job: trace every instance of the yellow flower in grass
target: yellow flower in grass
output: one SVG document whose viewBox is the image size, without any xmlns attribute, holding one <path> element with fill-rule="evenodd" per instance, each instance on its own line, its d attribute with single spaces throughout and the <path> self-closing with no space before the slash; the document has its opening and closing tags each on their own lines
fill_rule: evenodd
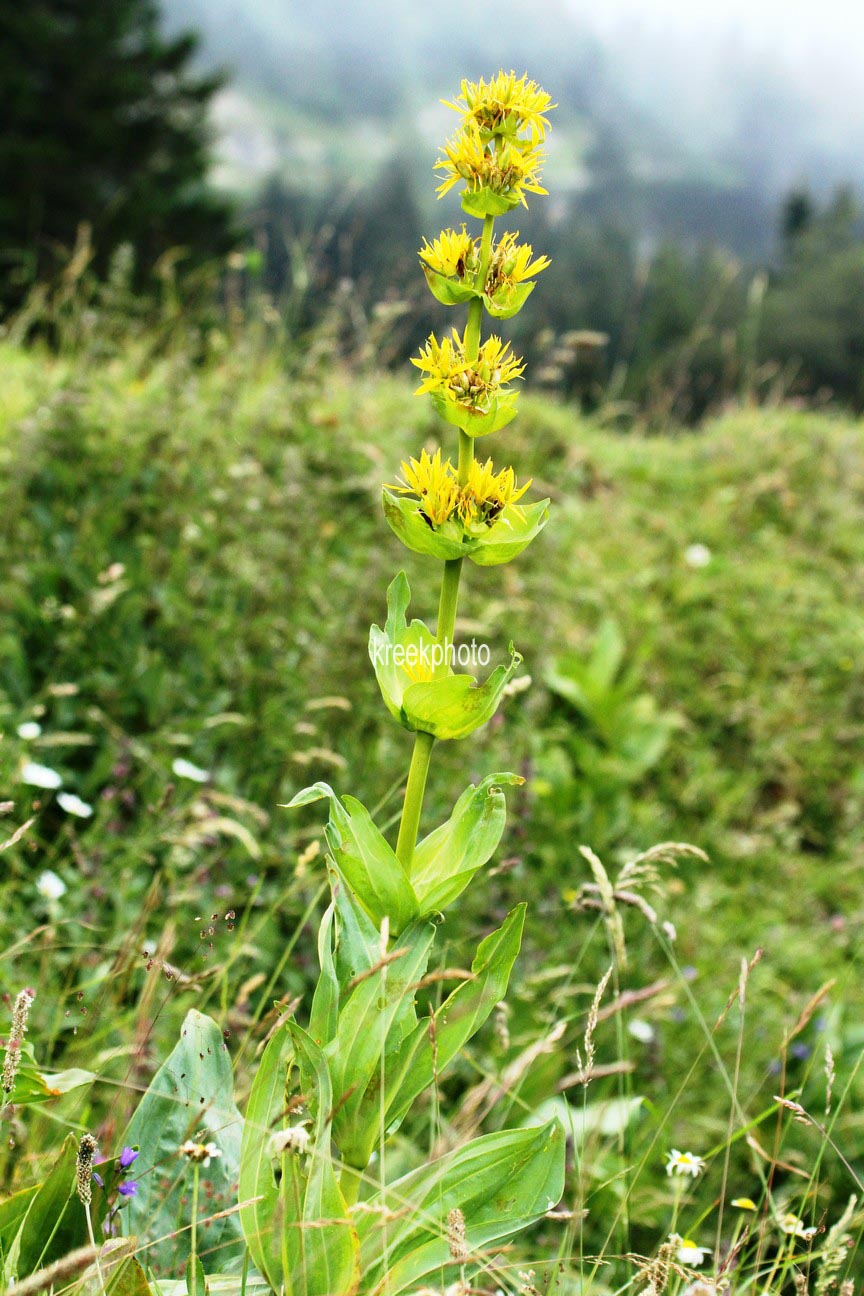
<svg viewBox="0 0 864 1296">
<path fill-rule="evenodd" d="M 465 353 L 465 337 L 454 329 L 450 338 L 445 337 L 439 342 L 433 333 L 417 357 L 411 361 L 425 376 L 415 394 L 430 393 L 441 393 L 449 400 L 468 409 L 481 411 L 488 408 L 493 398 L 513 381 L 521 377 L 525 367 L 521 359 L 513 356 L 510 346 L 495 335 L 488 336 L 479 348 L 477 361 L 469 362 Z"/>
<path fill-rule="evenodd" d="M 488 135 L 516 134 L 527 128 L 533 140 L 541 142 L 550 126 L 544 114 L 553 107 L 550 95 L 525 76 L 517 77 L 515 72 L 506 73 L 502 70 L 488 81 L 481 79 L 476 82 L 462 81 L 460 95 L 453 101 L 443 101 L 461 115 L 466 126 L 472 125 Z"/>
<path fill-rule="evenodd" d="M 512 206 L 520 200 L 526 207 L 525 192 L 545 195 L 548 191 L 540 184 L 540 170 L 545 160 L 545 153 L 538 143 L 499 139 L 493 147 L 476 126 L 468 125 L 451 140 L 445 143 L 434 169 L 444 174 L 436 192 L 440 199 L 461 180 L 466 182 L 469 193 L 486 189 Z"/>
<path fill-rule="evenodd" d="M 485 288 L 488 295 L 492 296 L 502 288 L 511 288 L 535 277 L 547 268 L 552 263 L 544 254 L 532 261 L 533 249 L 530 244 L 517 244 L 518 231 L 505 233 L 495 245 L 490 262 Z"/>
<path fill-rule="evenodd" d="M 402 480 L 389 487 L 401 494 L 413 494 L 419 499 L 423 513 L 432 526 L 442 526 L 458 509 L 460 494 L 457 478 L 449 459 L 442 463 L 440 448 L 432 457 L 423 449 L 419 460 L 412 458 L 401 463 Z"/>
<path fill-rule="evenodd" d="M 422 262 L 432 270 L 447 277 L 463 279 L 467 276 L 475 274 L 479 264 L 479 244 L 466 230 L 464 224 L 460 231 L 445 229 L 431 244 L 425 239 L 419 253 Z"/>
<path fill-rule="evenodd" d="M 496 473 L 491 458 L 482 464 L 476 460 L 472 461 L 467 482 L 461 493 L 459 504 L 459 516 L 466 527 L 476 522 L 491 526 L 505 507 L 514 506 L 532 484 L 531 479 L 518 489 L 514 470 L 509 466 Z"/>
</svg>

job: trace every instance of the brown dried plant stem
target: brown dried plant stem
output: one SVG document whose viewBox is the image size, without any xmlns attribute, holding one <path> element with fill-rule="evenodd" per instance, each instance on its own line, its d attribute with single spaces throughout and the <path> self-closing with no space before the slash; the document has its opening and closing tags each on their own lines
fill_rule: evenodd
<svg viewBox="0 0 864 1296">
<path fill-rule="evenodd" d="M 396 854 L 406 873 L 410 874 L 434 740 L 430 733 L 417 732 L 408 775 L 396 850 Z M 446 647 L 453 642 L 463 559 L 445 560 L 440 594 L 436 635 L 438 642 Z M 465 338 L 465 353 L 468 361 L 474 363 L 478 360 L 483 309 L 482 297 L 475 297 L 469 304 Z M 486 216 L 484 220 L 478 271 L 474 286 L 481 290 L 485 284 L 491 256 L 494 216 Z M 461 486 L 466 484 L 474 456 L 473 438 L 460 428 L 458 452 L 458 479 Z"/>
</svg>

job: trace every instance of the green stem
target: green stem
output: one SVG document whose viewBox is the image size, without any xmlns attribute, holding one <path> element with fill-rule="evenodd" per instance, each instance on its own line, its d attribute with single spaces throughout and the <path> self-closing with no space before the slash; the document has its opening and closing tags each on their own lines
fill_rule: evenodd
<svg viewBox="0 0 864 1296">
<path fill-rule="evenodd" d="M 348 1207 L 355 1205 L 358 1199 L 362 1178 L 362 1172 L 346 1164 L 343 1168 L 340 1177 L 340 1189 Z"/>
<path fill-rule="evenodd" d="M 417 732 L 408 777 L 396 850 L 396 855 L 409 877 L 416 843 L 425 788 L 434 740 L 433 735 L 423 732 Z"/>
<path fill-rule="evenodd" d="M 197 1268 L 198 1264 L 197 1243 L 198 1205 L 199 1196 L 200 1165 L 196 1162 L 193 1167 L 193 1187 L 191 1212 L 191 1241 L 190 1268 L 190 1296 L 197 1296 Z"/>
<path fill-rule="evenodd" d="M 479 352 L 480 334 L 483 311 L 483 301 L 481 297 L 471 299 L 468 310 L 468 319 L 465 334 L 465 358 L 470 362 L 476 361 Z M 475 288 L 482 289 L 485 285 L 491 254 L 494 216 L 485 216 L 481 240 L 479 267 L 475 281 Z"/>
</svg>

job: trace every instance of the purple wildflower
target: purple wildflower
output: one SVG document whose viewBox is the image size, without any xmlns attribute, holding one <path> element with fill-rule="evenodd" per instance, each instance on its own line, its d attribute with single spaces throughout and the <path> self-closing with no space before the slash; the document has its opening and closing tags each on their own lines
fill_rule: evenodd
<svg viewBox="0 0 864 1296">
<path fill-rule="evenodd" d="M 139 1156 L 139 1152 L 137 1148 L 125 1146 L 122 1151 L 119 1158 L 119 1167 L 124 1170 L 129 1168 Z"/>
<path fill-rule="evenodd" d="M 133 1180 L 127 1180 L 120 1183 L 117 1190 L 120 1196 L 127 1198 L 136 1196 L 138 1192 L 138 1183 Z"/>
</svg>

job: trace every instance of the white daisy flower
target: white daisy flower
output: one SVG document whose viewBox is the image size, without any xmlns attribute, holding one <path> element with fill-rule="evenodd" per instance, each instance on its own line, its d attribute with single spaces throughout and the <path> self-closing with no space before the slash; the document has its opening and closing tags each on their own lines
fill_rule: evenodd
<svg viewBox="0 0 864 1296">
<path fill-rule="evenodd" d="M 172 764 L 172 771 L 177 777 L 182 778 L 199 783 L 204 783 L 208 781 L 210 777 L 210 773 L 182 757 L 174 760 Z"/>
<path fill-rule="evenodd" d="M 203 1169 L 209 1167 L 211 1160 L 222 1156 L 222 1151 L 212 1142 L 202 1143 L 188 1138 L 178 1150 L 179 1155 L 185 1156 L 187 1160 L 199 1164 Z"/>
<path fill-rule="evenodd" d="M 673 1148 L 667 1155 L 666 1171 L 667 1175 L 688 1176 L 696 1178 L 705 1167 L 704 1159 L 690 1152 L 683 1152 Z"/>
<path fill-rule="evenodd" d="M 42 726 L 37 722 L 32 720 L 24 722 L 17 727 L 17 733 L 20 738 L 26 741 L 30 741 L 34 740 L 40 736 L 42 732 Z"/>
<path fill-rule="evenodd" d="M 92 806 L 87 803 L 74 793 L 59 792 L 56 799 L 61 808 L 67 813 L 80 818 L 88 818 L 92 816 L 93 812 Z"/>
<path fill-rule="evenodd" d="M 36 889 L 40 896 L 47 901 L 57 901 L 66 893 L 67 887 L 61 878 L 51 870 L 44 870 L 36 881 Z"/>
<path fill-rule="evenodd" d="M 19 780 L 29 785 L 49 790 L 59 789 L 63 781 L 62 776 L 56 771 L 42 764 L 27 761 L 22 767 Z"/>
<path fill-rule="evenodd" d="M 683 1265 L 693 1268 L 701 1266 L 711 1249 L 699 1246 L 690 1239 L 681 1239 L 676 1253 L 678 1261 Z"/>
</svg>

